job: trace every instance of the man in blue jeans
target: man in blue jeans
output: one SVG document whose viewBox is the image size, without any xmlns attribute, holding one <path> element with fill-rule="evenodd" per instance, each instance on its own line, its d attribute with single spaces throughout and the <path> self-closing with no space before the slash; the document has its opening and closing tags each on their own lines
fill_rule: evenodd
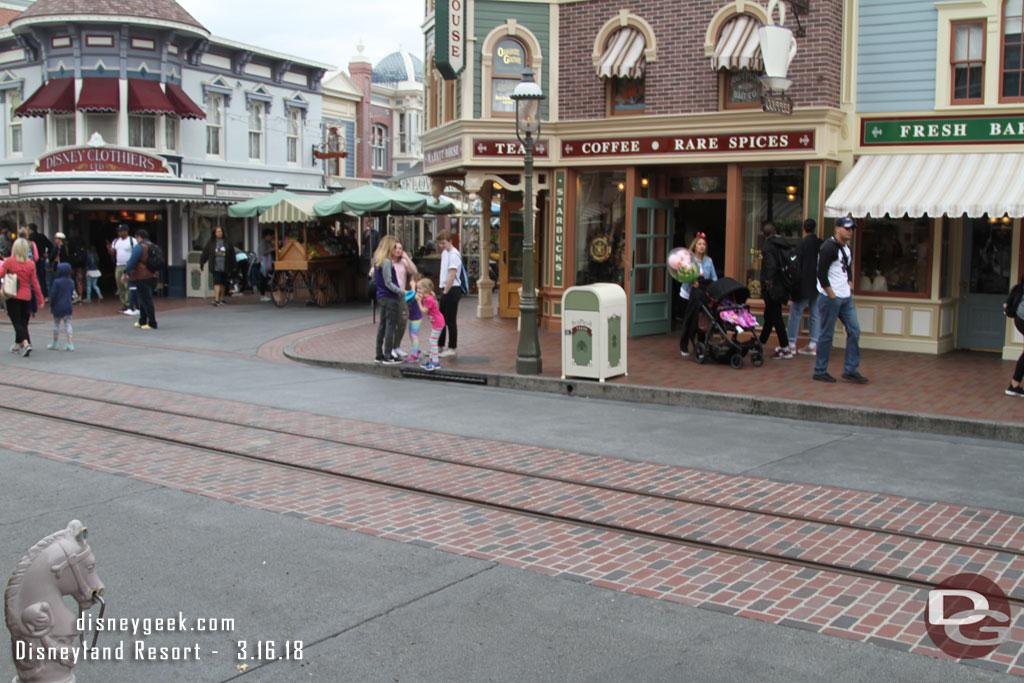
<svg viewBox="0 0 1024 683">
<path fill-rule="evenodd" d="M 135 322 L 133 326 L 148 330 L 158 329 L 153 299 L 153 292 L 158 281 L 157 275 L 148 268 L 149 250 L 152 244 L 148 238 L 148 232 L 140 228 L 136 233 L 137 242 L 133 247 L 122 277 L 125 281 L 129 280 L 136 285 L 139 309 L 139 320 Z"/>
<path fill-rule="evenodd" d="M 847 337 L 842 379 L 861 384 L 867 383 L 868 379 L 859 373 L 860 352 L 859 347 L 860 328 L 852 298 L 852 253 L 849 245 L 856 223 L 848 216 L 836 220 L 834 236 L 822 244 L 819 252 L 817 274 L 818 304 L 821 322 L 820 337 L 818 341 L 813 379 L 833 384 L 837 380 L 827 372 L 837 318 L 843 322 Z"/>
</svg>

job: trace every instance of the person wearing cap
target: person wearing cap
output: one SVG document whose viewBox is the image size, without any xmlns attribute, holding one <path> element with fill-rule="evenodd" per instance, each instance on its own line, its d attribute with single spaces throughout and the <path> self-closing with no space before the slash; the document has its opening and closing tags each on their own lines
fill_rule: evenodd
<svg viewBox="0 0 1024 683">
<path fill-rule="evenodd" d="M 118 294 L 122 304 L 121 312 L 126 312 L 130 310 L 129 289 L 127 282 L 122 278 L 133 248 L 138 243 L 135 239 L 129 236 L 127 224 L 122 223 L 117 226 L 117 237 L 108 247 L 109 254 L 115 257 L 115 280 L 117 284 Z"/>
<path fill-rule="evenodd" d="M 49 254 L 48 263 L 49 267 L 46 277 L 47 291 L 52 284 L 56 272 L 57 266 L 61 263 L 70 263 L 68 249 L 66 243 L 66 235 L 62 232 L 57 232 L 54 238 L 53 244 Z"/>
<path fill-rule="evenodd" d="M 843 217 L 836 220 L 834 236 L 825 241 L 819 250 L 817 274 L 818 307 L 821 324 L 820 336 L 818 341 L 813 379 L 833 384 L 837 381 L 827 371 L 837 319 L 842 321 L 846 330 L 846 343 L 844 364 L 841 377 L 845 380 L 860 384 L 868 383 L 868 379 L 859 373 L 860 352 L 859 347 L 860 328 L 852 297 L 852 252 L 849 244 L 856 226 L 852 218 Z"/>
</svg>

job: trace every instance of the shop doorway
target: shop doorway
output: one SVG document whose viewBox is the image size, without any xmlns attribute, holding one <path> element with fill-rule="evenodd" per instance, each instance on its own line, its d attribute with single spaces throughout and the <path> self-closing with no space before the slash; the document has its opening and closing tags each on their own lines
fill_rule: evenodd
<svg viewBox="0 0 1024 683">
<path fill-rule="evenodd" d="M 80 245 L 86 250 L 94 248 L 102 276 L 98 282 L 104 296 L 115 293 L 117 289 L 114 279 L 115 257 L 110 255 L 107 248 L 117 236 L 117 226 L 122 223 L 128 224 L 130 234 L 134 236 L 138 228 L 146 228 L 151 240 L 167 250 L 167 210 L 157 205 L 147 206 L 134 206 L 129 209 L 88 206 L 68 207 L 64 217 L 64 231 L 68 237 L 69 247 Z M 81 266 L 84 270 L 84 261 Z"/>
<path fill-rule="evenodd" d="M 522 202 L 518 200 L 501 202 L 500 250 L 501 258 L 499 265 L 499 317 L 508 318 L 516 318 L 519 314 L 520 289 L 522 285 L 523 268 L 522 251 L 523 253 L 524 220 Z"/>
<path fill-rule="evenodd" d="M 719 277 L 723 276 L 725 252 L 726 199 L 687 199 L 678 201 L 676 205 L 674 228 L 671 248 L 683 247 L 688 248 L 698 233 L 704 233 L 708 248 L 708 254 Z M 672 291 L 672 300 L 677 319 L 682 317 L 681 305 L 684 301 L 678 297 L 680 285 L 676 280 L 670 280 Z"/>
<path fill-rule="evenodd" d="M 1012 223 L 1005 223 L 1000 220 L 993 222 L 987 217 L 964 220 L 957 342 L 957 347 L 980 350 L 1001 351 L 1005 340 L 1006 318 L 1001 307 L 1010 289 L 1010 271 L 1012 260 Z"/>
<path fill-rule="evenodd" d="M 643 336 L 670 332 L 672 307 L 670 297 L 672 293 L 667 267 L 667 255 L 674 225 L 674 203 L 670 201 L 635 198 L 632 206 L 633 213 L 632 260 L 630 270 L 630 289 L 629 336 Z"/>
</svg>

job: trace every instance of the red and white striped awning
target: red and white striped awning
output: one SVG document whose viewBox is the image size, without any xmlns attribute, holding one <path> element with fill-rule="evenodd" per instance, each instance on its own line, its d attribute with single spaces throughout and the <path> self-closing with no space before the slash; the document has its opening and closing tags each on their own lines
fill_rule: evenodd
<svg viewBox="0 0 1024 683">
<path fill-rule="evenodd" d="M 597 76 L 601 78 L 615 77 L 636 79 L 644 76 L 646 62 L 645 57 L 646 41 L 641 32 L 631 27 L 623 27 L 613 34 L 605 51 L 596 67 Z"/>
<path fill-rule="evenodd" d="M 863 155 L 826 200 L 825 215 L 829 217 L 900 216 L 958 217 L 964 214 L 972 217 L 1008 215 L 1012 217 L 1024 217 L 1024 153 L 993 153 L 935 154 Z"/>
<path fill-rule="evenodd" d="M 711 59 L 712 70 L 727 69 L 747 69 L 760 72 L 763 68 L 758 32 L 761 22 L 752 16 L 745 14 L 739 14 L 724 25 L 717 41 L 714 54 Z"/>
</svg>

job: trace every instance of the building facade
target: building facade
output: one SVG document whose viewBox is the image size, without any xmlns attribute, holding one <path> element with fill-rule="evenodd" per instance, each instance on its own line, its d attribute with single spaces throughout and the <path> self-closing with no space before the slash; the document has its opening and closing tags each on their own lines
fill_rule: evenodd
<svg viewBox="0 0 1024 683">
<path fill-rule="evenodd" d="M 256 221 L 227 218 L 227 205 L 284 187 L 313 196 L 323 196 L 322 171 L 312 149 L 322 138 L 321 79 L 330 66 L 213 36 L 173 0 L 126 1 L 115 5 L 84 0 L 71 4 L 57 0 L 37 0 L 0 30 L 0 95 L 3 101 L 0 165 L 5 181 L 0 186 L 0 219 L 7 228 L 34 222 L 51 236 L 58 231 L 97 249 L 102 262 L 118 223 L 145 228 L 168 254 L 168 292 L 184 295 L 187 254 L 206 241 L 214 224 L 224 225 L 231 240 L 245 247 L 254 244 Z"/>
</svg>

